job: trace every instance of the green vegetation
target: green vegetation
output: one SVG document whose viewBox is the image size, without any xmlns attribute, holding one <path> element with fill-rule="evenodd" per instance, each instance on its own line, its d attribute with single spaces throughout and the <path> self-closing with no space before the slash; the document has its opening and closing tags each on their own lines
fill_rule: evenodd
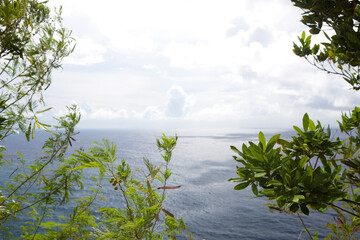
<svg viewBox="0 0 360 240">
<path fill-rule="evenodd" d="M 51 108 L 43 108 L 44 104 L 42 93 L 51 85 L 51 74 L 54 69 L 61 68 L 61 61 L 73 51 L 75 44 L 70 32 L 62 26 L 61 9 L 53 16 L 45 2 L 34 0 L 1 0 L 0 5 L 0 79 L 1 83 L 0 116 L 0 143 L 13 134 L 23 133 L 28 141 L 35 137 L 35 130 L 42 128 L 49 132 L 50 137 L 44 142 L 42 155 L 37 159 L 30 159 L 18 152 L 18 159 L 8 159 L 5 154 L 6 146 L 0 147 L 0 168 L 9 168 L 9 179 L 0 185 L 0 230 L 3 238 L 10 239 L 158 239 L 168 238 L 176 239 L 176 235 L 186 228 L 182 219 L 174 218 L 173 214 L 164 208 L 163 203 L 166 197 L 166 190 L 180 188 L 180 186 L 168 186 L 167 182 L 171 175 L 169 165 L 177 140 L 177 136 L 169 138 L 164 135 L 157 141 L 159 150 L 163 152 L 164 166 L 156 166 L 144 157 L 144 169 L 135 174 L 124 159 L 120 161 L 117 157 L 116 146 L 106 140 L 96 144 L 87 151 L 80 149 L 70 155 L 65 153 L 76 137 L 75 125 L 80 121 L 80 113 L 75 105 L 68 107 L 68 113 L 64 116 L 56 119 L 58 124 L 52 127 L 40 121 L 39 115 Z M 123 208 L 109 207 L 98 207 L 95 202 L 106 201 L 100 190 L 106 184 L 111 184 Z M 57 209 L 62 205 L 74 208 L 70 215 L 54 219 Z M 92 194 L 73 200 L 73 193 L 88 187 L 91 189 Z M 85 173 L 92 175 L 93 187 L 83 185 L 83 177 Z"/>
<path fill-rule="evenodd" d="M 318 120 L 317 124 L 309 118 L 308 113 L 304 115 L 302 129 L 294 125 L 296 135 L 289 139 L 282 139 L 280 134 L 273 136 L 267 143 L 263 133 L 259 132 L 259 140 L 258 144 L 251 142 L 247 145 L 243 145 L 241 151 L 231 145 L 231 149 L 238 155 L 233 158 L 243 165 L 236 168 L 238 177 L 228 180 L 239 183 L 233 189 L 240 190 L 250 186 L 255 196 L 260 197 L 266 197 L 270 200 L 268 208 L 297 215 L 302 223 L 305 230 L 311 239 L 315 239 L 304 223 L 300 214 L 311 215 L 310 209 L 321 212 L 333 209 L 338 215 L 327 224 L 331 231 L 327 239 L 358 239 L 356 235 L 360 228 L 360 196 L 358 191 L 360 186 L 360 158 L 360 108 L 356 107 L 348 114 L 343 114 L 342 119 L 339 123 L 340 132 L 347 137 L 343 139 L 337 138 L 331 133 L 330 128 L 324 128 Z M 299 37 L 300 45 L 294 44 L 294 54 L 303 57 L 316 67 L 329 73 L 340 75 L 356 90 L 360 89 L 360 74 L 359 70 L 360 62 L 360 30 L 359 26 L 360 14 L 359 1 L 341 0 L 292 0 L 294 5 L 304 10 L 302 22 L 309 27 L 312 35 L 323 33 L 327 41 L 312 46 L 311 37 L 304 33 Z"/>
</svg>

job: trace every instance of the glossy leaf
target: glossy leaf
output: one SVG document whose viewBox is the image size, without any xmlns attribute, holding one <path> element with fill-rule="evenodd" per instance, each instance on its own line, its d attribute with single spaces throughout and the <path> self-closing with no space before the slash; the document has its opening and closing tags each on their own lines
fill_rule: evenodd
<svg viewBox="0 0 360 240">
<path fill-rule="evenodd" d="M 309 117 L 307 113 L 305 113 L 303 117 L 303 128 L 305 132 L 308 130 L 309 124 Z"/>
<path fill-rule="evenodd" d="M 250 182 L 243 182 L 245 183 L 241 183 L 235 186 L 234 189 L 235 190 L 240 190 L 244 189 L 249 186 Z"/>
</svg>

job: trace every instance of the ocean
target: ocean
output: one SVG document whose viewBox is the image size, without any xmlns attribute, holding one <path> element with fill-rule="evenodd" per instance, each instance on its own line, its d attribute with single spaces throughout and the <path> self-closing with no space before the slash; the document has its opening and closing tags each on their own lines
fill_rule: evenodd
<svg viewBox="0 0 360 240">
<path fill-rule="evenodd" d="M 191 232 L 195 239 L 218 240 L 236 240 L 241 239 L 262 240 L 298 239 L 301 233 L 302 239 L 309 239 L 296 215 L 285 213 L 272 212 L 265 206 L 266 198 L 255 198 L 251 190 L 234 191 L 233 187 L 237 184 L 226 181 L 232 177 L 236 177 L 236 168 L 237 162 L 232 159 L 233 153 L 230 149 L 230 144 L 240 148 L 242 144 L 251 141 L 256 142 L 259 130 L 174 130 L 164 132 L 168 136 L 172 136 L 176 133 L 179 137 L 177 145 L 173 153 L 173 158 L 169 165 L 173 172 L 168 186 L 181 185 L 181 188 L 174 190 L 168 190 L 164 207 L 176 216 L 183 218 L 188 227 L 187 231 Z M 163 132 L 154 130 L 80 130 L 71 149 L 90 148 L 94 140 L 100 142 L 102 138 L 107 139 L 116 143 L 119 159 L 126 159 L 132 168 L 141 167 L 143 156 L 147 156 L 154 164 L 161 164 L 162 160 L 156 145 L 156 138 L 160 137 Z M 3 143 L 8 149 L 8 157 L 16 157 L 15 151 L 20 151 L 26 158 L 30 159 L 39 155 L 43 141 L 49 133 L 38 131 L 31 142 L 27 143 L 24 136 L 12 136 Z M 319 238 L 322 239 L 327 236 L 330 230 L 324 225 L 332 219 L 332 213 L 323 214 L 312 211 L 309 216 L 302 216 L 306 224 L 312 232 L 319 231 Z M 103 192 L 109 201 L 103 204 L 120 208 L 118 199 L 110 184 L 104 184 Z M 282 133 L 282 136 L 290 136 L 291 132 L 282 130 L 264 130 L 265 135 L 268 139 L 276 133 Z M 9 174 L 8 170 L 0 169 L 0 180 L 2 184 Z M 64 208 L 60 208 L 60 213 L 66 215 L 71 210 Z M 85 179 L 85 186 L 92 183 L 90 179 Z M 180 239 L 186 239 L 183 235 Z"/>
</svg>

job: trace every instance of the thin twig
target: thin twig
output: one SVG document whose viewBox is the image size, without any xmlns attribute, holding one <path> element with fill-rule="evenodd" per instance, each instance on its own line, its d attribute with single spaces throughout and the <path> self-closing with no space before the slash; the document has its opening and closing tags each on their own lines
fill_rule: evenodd
<svg viewBox="0 0 360 240">
<path fill-rule="evenodd" d="M 340 200 L 342 201 L 354 204 L 360 206 L 360 203 L 358 202 L 356 202 L 351 200 L 345 199 Z"/>
<path fill-rule="evenodd" d="M 349 214 L 354 216 L 360 218 L 360 216 L 349 211 L 345 209 L 335 205 L 331 203 L 330 205 L 339 209 L 343 211 L 348 213 Z"/>
<path fill-rule="evenodd" d="M 133 213 L 131 207 L 131 205 L 129 203 L 126 195 L 124 189 L 123 189 L 121 184 L 120 183 L 118 184 L 120 188 L 124 198 L 126 202 L 127 207 L 129 211 L 129 216 L 131 221 L 134 222 L 135 222 L 134 220 Z M 140 239 L 140 236 L 139 238 L 136 228 L 135 231 L 135 235 L 137 239 Z"/>
<path fill-rule="evenodd" d="M 48 202 L 49 199 L 47 199 L 44 211 L 43 212 L 40 222 L 37 227 L 35 232 L 34 232 L 32 240 L 34 240 L 38 231 L 43 220 L 47 211 L 45 210 L 47 210 Z"/>
<path fill-rule="evenodd" d="M 311 239 L 313 239 L 312 235 L 311 234 L 307 228 L 303 220 L 298 212 L 297 211 L 297 215 L 301 222 L 302 222 L 302 226 L 303 225 L 305 230 L 308 234 Z"/>
</svg>

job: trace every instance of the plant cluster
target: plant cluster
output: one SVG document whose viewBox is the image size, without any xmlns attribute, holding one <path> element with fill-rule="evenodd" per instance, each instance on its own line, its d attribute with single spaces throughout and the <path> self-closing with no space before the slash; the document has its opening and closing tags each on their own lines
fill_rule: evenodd
<svg viewBox="0 0 360 240">
<path fill-rule="evenodd" d="M 282 139 L 280 134 L 273 136 L 267 143 L 263 133 L 259 132 L 259 143 L 251 142 L 247 145 L 243 145 L 241 151 L 231 145 L 232 150 L 239 155 L 233 158 L 242 165 L 237 168 L 237 177 L 228 180 L 239 183 L 233 189 L 240 190 L 250 186 L 255 196 L 268 198 L 270 202 L 269 207 L 278 211 L 296 214 L 299 218 L 310 238 L 315 239 L 306 226 L 300 214 L 310 215 L 311 209 L 323 213 L 332 208 L 338 216 L 326 225 L 332 230 L 327 239 L 358 239 L 358 234 L 360 230 L 360 197 L 359 193 L 360 177 L 360 108 L 356 106 L 350 113 L 342 115 L 342 120 L 338 122 L 341 136 L 337 136 L 331 133 L 330 127 L 325 128 L 318 120 L 316 124 L 309 118 L 308 113 L 304 115 L 302 129 L 296 126 L 293 127 L 296 135 L 288 139 Z M 300 45 L 294 44 L 294 54 L 304 58 L 314 66 L 328 73 L 340 75 L 356 90 L 360 90 L 360 57 L 360 30 L 359 26 L 360 14 L 360 2 L 355 0 L 292 0 L 295 6 L 303 10 L 302 22 L 310 28 L 310 35 L 306 36 L 305 31 L 299 38 Z M 327 41 L 312 46 L 311 35 L 318 35 L 321 31 Z"/>
<path fill-rule="evenodd" d="M 351 84 L 354 90 L 360 90 L 360 77 L 359 73 L 360 59 L 360 30 L 359 26 L 360 18 L 360 2 L 356 0 L 292 0 L 295 6 L 300 8 L 304 11 L 301 22 L 310 28 L 310 33 L 313 35 L 323 33 L 327 41 L 319 44 L 315 44 L 311 48 L 311 36 L 306 37 L 304 32 L 300 39 L 300 46 L 294 43 L 294 53 L 301 57 L 305 57 L 308 62 L 325 72 L 343 76 L 344 80 Z"/>
<path fill-rule="evenodd" d="M 157 140 L 159 150 L 163 152 L 164 166 L 155 166 L 145 157 L 143 170 L 134 171 L 125 160 L 118 160 L 115 144 L 105 140 L 96 144 L 87 151 L 80 149 L 69 155 L 68 148 L 72 146 L 77 134 L 75 128 L 80 119 L 79 109 L 74 105 L 68 107 L 68 113 L 62 117 L 57 118 L 57 124 L 53 127 L 38 120 L 42 114 L 52 108 L 43 108 L 45 103 L 41 94 L 51 85 L 51 72 L 61 67 L 62 59 L 66 57 L 73 51 L 75 44 L 70 32 L 62 26 L 61 7 L 53 16 L 45 2 L 34 0 L 2 0 L 0 5 L 0 167 L 9 171 L 8 179 L 0 184 L 0 237 L 8 239 L 159 239 L 167 238 L 175 239 L 186 227 L 182 219 L 175 218 L 173 214 L 164 208 L 164 202 L 166 198 L 166 190 L 180 188 L 180 186 L 168 186 L 167 183 L 171 175 L 169 165 L 178 137 L 168 137 L 164 135 Z M 34 159 L 30 159 L 19 151 L 17 159 L 10 159 L 6 154 L 6 139 L 13 134 L 24 134 L 28 142 L 35 136 L 35 130 L 41 128 L 49 132 L 50 136 L 43 144 L 41 157 Z M 104 184 L 111 184 L 119 201 L 119 206 L 111 206 L 101 207 L 97 202 L 106 200 L 101 191 Z M 75 199 L 73 194 L 91 186 L 84 186 L 84 174 L 91 176 L 95 187 L 91 187 L 91 194 Z M 57 210 L 64 205 L 73 212 L 67 216 L 59 216 Z"/>
</svg>

